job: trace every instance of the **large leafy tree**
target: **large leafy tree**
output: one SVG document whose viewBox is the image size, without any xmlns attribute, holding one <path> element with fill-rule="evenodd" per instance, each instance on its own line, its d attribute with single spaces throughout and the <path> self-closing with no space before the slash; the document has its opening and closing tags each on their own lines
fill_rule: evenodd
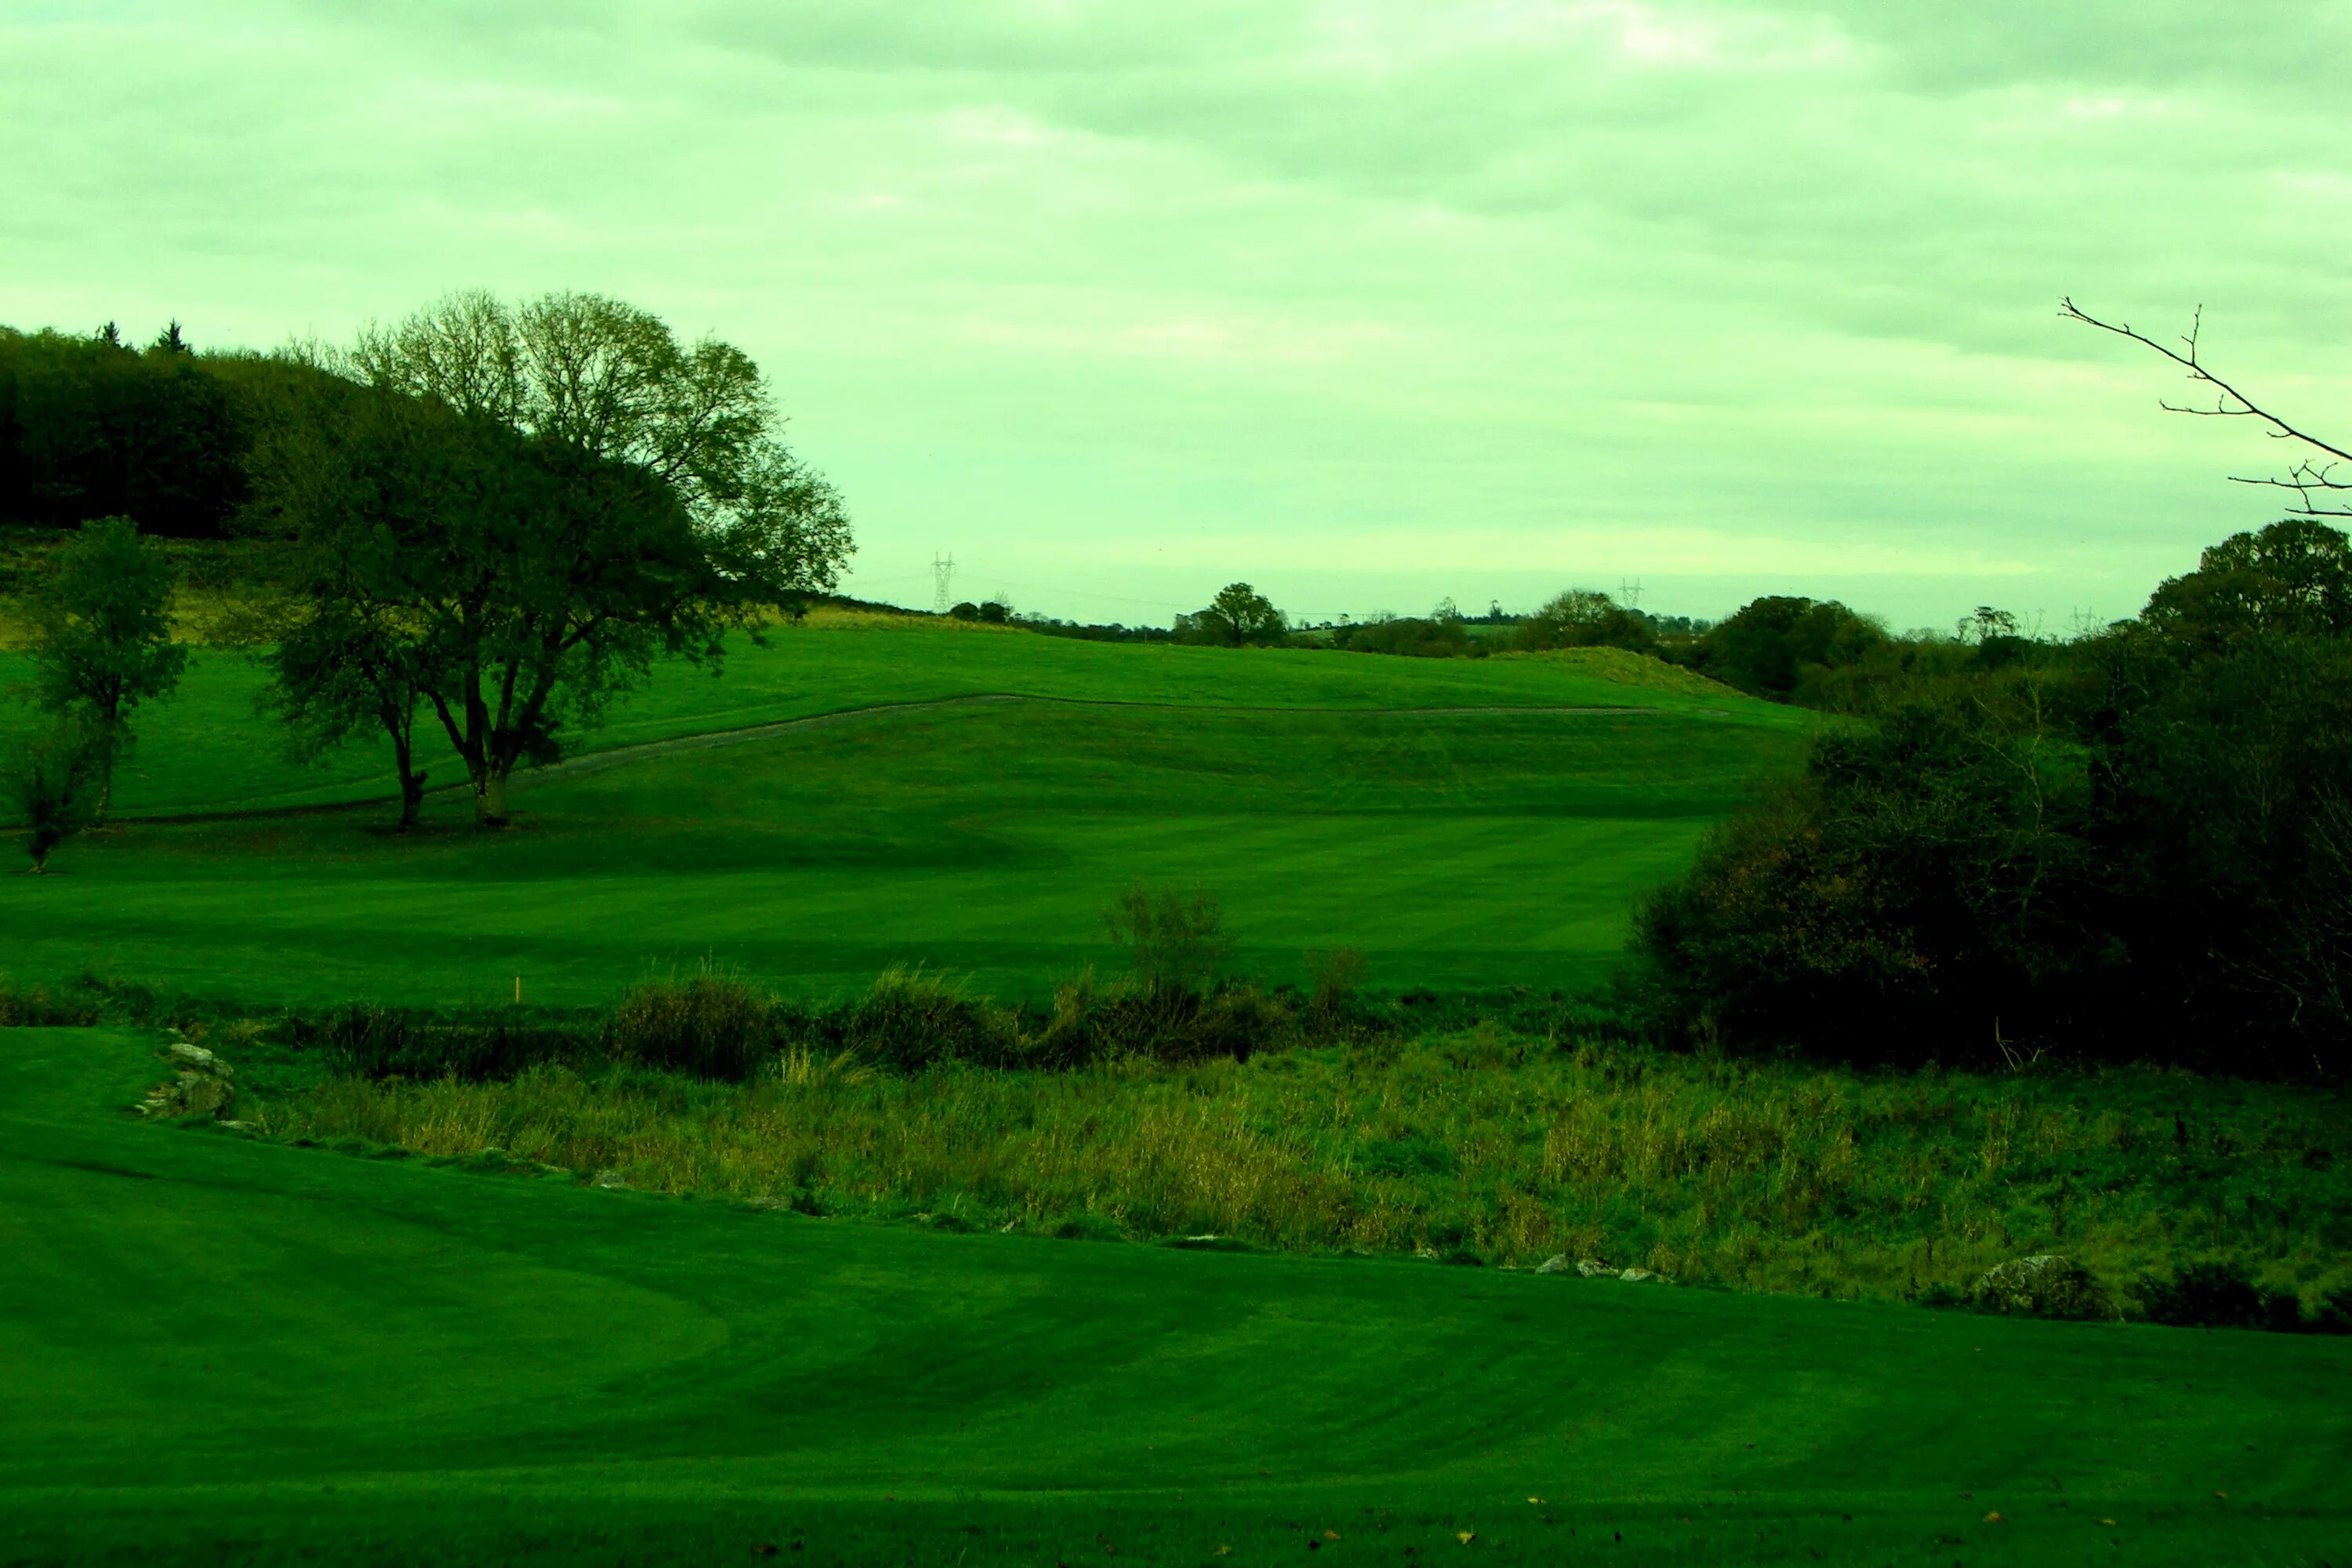
<svg viewBox="0 0 2352 1568">
<path fill-rule="evenodd" d="M 664 654 L 717 662 L 724 636 L 835 582 L 852 544 L 838 495 L 784 447 L 763 381 L 747 355 L 713 339 L 684 346 L 651 314 L 595 295 L 557 294 L 518 307 L 473 292 L 453 296 L 390 328 L 371 330 L 341 363 L 357 384 L 309 403 L 261 446 L 266 502 L 293 523 L 318 611 L 282 640 L 273 661 L 280 702 L 324 733 L 380 722 L 402 756 L 413 755 L 400 731 L 413 699 L 431 713 L 467 770 L 481 822 L 501 824 L 512 771 L 561 754 L 565 732 L 592 724 Z M 404 798 L 413 798 L 412 762 L 401 761 Z"/>
<path fill-rule="evenodd" d="M 1220 590 L 1206 608 L 1179 618 L 1179 631 L 1197 640 L 1233 647 L 1278 641 L 1286 634 L 1287 623 L 1281 612 L 1265 597 L 1247 583 L 1235 582 Z"/>
<path fill-rule="evenodd" d="M 125 518 L 107 518 L 86 522 L 58 552 L 54 574 L 40 598 L 33 655 L 37 695 L 44 707 L 79 726 L 94 750 L 99 780 L 95 813 L 101 819 L 109 803 L 114 763 L 133 743 L 132 715 L 142 704 L 170 693 L 185 666 L 188 652 L 171 640 L 168 611 L 173 576 L 170 561 Z"/>
<path fill-rule="evenodd" d="M 1513 639 L 1518 647 L 1537 650 L 1580 647 L 1611 646 L 1640 651 L 1654 649 L 1658 640 L 1648 618 L 1617 603 L 1606 594 L 1586 589 L 1570 589 L 1559 594 L 1521 624 Z"/>
</svg>

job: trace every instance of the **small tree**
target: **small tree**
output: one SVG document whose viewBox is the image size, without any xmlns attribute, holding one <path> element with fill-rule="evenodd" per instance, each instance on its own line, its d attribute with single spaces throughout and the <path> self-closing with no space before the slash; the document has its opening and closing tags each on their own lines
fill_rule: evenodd
<svg viewBox="0 0 2352 1568">
<path fill-rule="evenodd" d="M 84 725 L 68 721 L 49 735 L 27 745 L 11 779 L 14 804 L 27 829 L 28 875 L 47 875 L 47 858 L 59 845 L 96 820 L 103 750 Z"/>
<path fill-rule="evenodd" d="M 1284 615 L 1246 582 L 1235 582 L 1220 590 L 1208 606 L 1192 615 L 1179 617 L 1179 630 L 1200 641 L 1234 647 L 1279 641 L 1288 629 Z"/>
<path fill-rule="evenodd" d="M 1223 933 L 1221 906 L 1214 896 L 1197 888 L 1188 894 L 1171 887 L 1154 890 L 1139 880 L 1118 893 L 1104 911 L 1105 925 L 1113 942 L 1128 952 L 1137 975 L 1156 993 L 1200 993 L 1213 979 L 1216 967 L 1232 951 L 1232 942 Z"/>
<path fill-rule="evenodd" d="M 100 821 L 110 802 L 113 764 L 132 742 L 130 717 L 142 702 L 165 696 L 173 689 L 187 660 L 186 650 L 171 643 L 167 609 L 173 577 L 170 563 L 158 549 L 142 539 L 131 520 L 118 517 L 88 521 L 59 553 L 58 568 L 38 615 L 34 657 L 39 701 L 53 713 L 81 721 L 100 774 L 93 816 Z"/>
</svg>

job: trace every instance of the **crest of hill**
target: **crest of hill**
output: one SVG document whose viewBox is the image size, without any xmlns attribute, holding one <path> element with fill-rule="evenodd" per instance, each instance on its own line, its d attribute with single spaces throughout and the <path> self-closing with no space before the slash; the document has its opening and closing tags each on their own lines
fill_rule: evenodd
<svg viewBox="0 0 2352 1568">
<path fill-rule="evenodd" d="M 1625 686 L 1696 697 L 1714 697 L 1745 701 L 1743 692 L 1689 669 L 1647 655 L 1616 647 L 1596 647 L 1548 650 L 1510 652 L 1490 656 L 1497 660 L 1534 662 L 1557 666 L 1577 674 Z"/>
</svg>

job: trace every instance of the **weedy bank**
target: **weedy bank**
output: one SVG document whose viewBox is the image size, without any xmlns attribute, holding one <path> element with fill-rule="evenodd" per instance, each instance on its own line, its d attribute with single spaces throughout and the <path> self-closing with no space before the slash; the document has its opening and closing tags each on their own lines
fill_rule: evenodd
<svg viewBox="0 0 2352 1568">
<path fill-rule="evenodd" d="M 2273 1322 L 2334 1326 L 2352 1299 L 2352 1122 L 2340 1093 L 2137 1068 L 1991 1076 L 1938 1069 L 1862 1073 L 1790 1062 L 1672 1055 L 1626 1042 L 1543 1038 L 1489 1021 L 1418 1034 L 1294 1030 L 1287 1048 L 1171 1060 L 1128 1049 L 1059 1068 L 945 1056 L 896 1068 L 874 1047 L 807 1031 L 730 1080 L 604 1055 L 552 1056 L 503 1076 L 401 1076 L 381 1058 L 331 1073 L 318 1053 L 269 1054 L 240 1117 L 270 1139 L 562 1168 L 611 1186 L 733 1198 L 799 1213 L 1100 1239 L 1219 1241 L 1298 1251 L 1421 1252 L 1459 1263 L 1528 1268 L 1559 1256 L 1645 1268 L 1685 1283 L 1832 1297 L 1967 1301 L 1995 1266 L 2029 1255 L 2063 1254 L 2093 1277 L 2063 1310 L 2083 1316 L 2166 1316 L 2167 1283 L 2209 1265 L 2266 1293 Z"/>
</svg>

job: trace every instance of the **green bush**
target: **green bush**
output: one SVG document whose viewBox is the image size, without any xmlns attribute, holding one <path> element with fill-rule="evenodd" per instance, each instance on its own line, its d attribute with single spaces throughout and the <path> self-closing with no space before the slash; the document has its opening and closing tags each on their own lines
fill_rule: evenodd
<svg viewBox="0 0 2352 1568">
<path fill-rule="evenodd" d="M 1037 1066 L 1073 1067 L 1113 1058 L 1136 1057 L 1164 1063 L 1197 1062 L 1221 1057 L 1244 1061 L 1257 1052 L 1290 1044 L 1299 1037 L 1297 1016 L 1284 1000 L 1247 983 L 1223 984 L 1208 994 L 1133 978 L 1101 985 L 1090 971 L 1057 987 L 1053 1008 L 1025 1047 L 1026 1060 Z"/>
<path fill-rule="evenodd" d="M 99 1023 L 103 1014 L 97 999 L 89 994 L 75 994 L 42 985 L 22 987 L 0 982 L 0 1026 L 21 1027 L 86 1026 Z"/>
<path fill-rule="evenodd" d="M 866 1058 L 902 1070 L 921 1068 L 944 1060 L 960 1060 L 985 1066 L 1007 1066 L 1020 1059 L 1022 1042 L 1016 1021 L 1010 1013 L 990 1002 L 967 995 L 961 984 L 919 968 L 894 966 L 878 976 L 866 994 L 847 1008 L 839 1020 L 839 1042 Z"/>
<path fill-rule="evenodd" d="M 98 819 L 102 799 L 105 759 L 102 741 L 86 727 L 68 721 L 47 737 L 29 742 L 17 761 L 10 781 L 10 800 L 26 829 L 31 875 L 46 874 L 47 858 L 61 843 L 90 827 Z"/>
<path fill-rule="evenodd" d="M 456 1019 L 365 1003 L 340 1009 L 320 1021 L 299 1017 L 289 1020 L 289 1039 L 298 1048 L 321 1048 L 337 1076 L 372 1079 L 432 1079 L 449 1078 L 474 1082 L 509 1079 L 537 1065 L 577 1058 L 585 1042 L 577 1031 L 536 1020 L 499 1016 Z"/>
<path fill-rule="evenodd" d="M 1102 912 L 1110 940 L 1129 953 L 1136 977 L 1155 991 L 1200 993 L 1213 980 L 1218 964 L 1232 952 L 1232 944 L 1223 932 L 1221 907 L 1214 895 L 1197 888 L 1187 893 L 1171 887 L 1152 889 L 1139 880 L 1121 891 Z"/>
<path fill-rule="evenodd" d="M 2095 1041 L 2122 984 L 2117 954 L 2095 933 L 2102 908 L 2089 811 L 2093 794 L 2079 751 L 2063 743 L 2030 676 L 1895 708 L 1872 727 L 1844 726 L 1816 737 L 1802 777 L 1763 794 L 1707 838 L 1690 874 L 1648 898 L 1636 911 L 1633 949 L 1645 968 L 1654 1016 L 1671 1037 L 1743 1049 L 1790 1047 L 1857 1062 L 1960 1058 L 1993 1064 L 2054 1046 L 2074 1052 Z"/>
<path fill-rule="evenodd" d="M 1474 658 L 1485 651 L 1458 618 L 1379 617 L 1369 621 L 1335 626 L 1330 632 L 1331 647 L 1348 651 L 1419 658 Z"/>
<path fill-rule="evenodd" d="M 2130 1289 L 2149 1321 L 2171 1326 L 2256 1329 L 2292 1332 L 2305 1327 L 2297 1297 L 2292 1292 L 2258 1286 L 2240 1265 L 2220 1261 L 2203 1261 L 2183 1266 L 2170 1280 L 2143 1275 Z"/>
<path fill-rule="evenodd" d="M 1518 651 L 1538 651 L 1571 647 L 1612 647 L 1642 653 L 1654 652 L 1659 643 L 1654 622 L 1638 610 L 1621 605 L 1607 595 L 1593 590 L 1573 589 L 1560 593 L 1527 618 L 1512 632 L 1512 646 Z"/>
<path fill-rule="evenodd" d="M 1370 1021 L 1358 995 L 1365 966 L 1364 953 L 1358 948 L 1344 948 L 1309 954 L 1310 985 L 1304 1020 L 1310 1032 L 1319 1038 L 1343 1038 L 1362 1031 Z"/>
<path fill-rule="evenodd" d="M 707 965 L 690 978 L 648 978 L 633 987 L 614 1009 L 604 1032 L 607 1047 L 620 1061 L 733 1082 L 743 1082 L 778 1048 L 782 1021 L 776 1003 L 739 978 Z"/>
</svg>

